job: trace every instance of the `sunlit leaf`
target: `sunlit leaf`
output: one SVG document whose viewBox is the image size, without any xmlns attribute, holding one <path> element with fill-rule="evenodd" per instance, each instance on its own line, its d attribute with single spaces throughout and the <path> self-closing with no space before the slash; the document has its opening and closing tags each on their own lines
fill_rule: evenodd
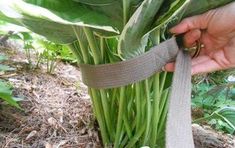
<svg viewBox="0 0 235 148">
<path fill-rule="evenodd" d="M 0 65 L 0 71 L 12 71 L 16 69 L 9 66 L 1 64 Z"/>
</svg>

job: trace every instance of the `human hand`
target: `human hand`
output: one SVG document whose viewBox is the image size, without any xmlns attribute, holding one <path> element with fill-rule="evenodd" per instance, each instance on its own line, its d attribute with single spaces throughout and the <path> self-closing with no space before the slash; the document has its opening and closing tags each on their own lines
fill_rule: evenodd
<svg viewBox="0 0 235 148">
<path fill-rule="evenodd" d="M 185 33 L 184 38 L 184 43 L 186 47 L 191 47 L 195 45 L 196 41 L 200 40 L 200 42 L 205 46 L 201 50 L 199 56 L 192 59 L 192 74 L 205 73 L 220 70 L 227 69 L 235 67 L 235 2 L 233 2 L 223 7 L 211 10 L 204 14 L 191 17 L 187 18 L 182 21 L 177 25 L 170 30 L 173 34 L 180 34 Z M 174 63 L 169 63 L 164 66 L 166 71 L 174 71 Z"/>
</svg>

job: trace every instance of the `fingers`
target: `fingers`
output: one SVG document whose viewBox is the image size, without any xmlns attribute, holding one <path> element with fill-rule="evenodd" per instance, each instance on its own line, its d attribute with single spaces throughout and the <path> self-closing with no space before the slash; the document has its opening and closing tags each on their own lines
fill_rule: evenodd
<svg viewBox="0 0 235 148">
<path fill-rule="evenodd" d="M 220 70 L 224 69 L 215 61 L 211 59 L 208 59 L 208 60 L 192 66 L 192 75 L 196 74 L 205 73 L 211 72 L 219 70 Z"/>
<path fill-rule="evenodd" d="M 198 29 L 194 29 L 196 30 L 192 30 L 188 32 L 184 35 L 184 43 L 185 47 L 189 47 L 187 48 L 194 46 L 195 42 L 200 39 L 201 35 L 201 31 Z"/>
<path fill-rule="evenodd" d="M 202 30 L 207 29 L 208 25 L 210 21 L 213 17 L 216 12 L 215 10 L 211 10 L 206 13 L 199 15 L 194 16 L 183 19 L 179 24 L 169 30 L 174 34 L 178 34 L 185 33 L 191 30 L 197 29 Z"/>
<path fill-rule="evenodd" d="M 191 30 L 198 29 L 206 29 L 207 27 L 208 22 L 209 20 L 207 18 L 207 14 L 202 14 L 204 15 L 198 15 L 191 17 L 187 18 L 183 20 L 177 25 L 174 27 L 170 29 L 170 33 L 171 32 L 174 34 L 179 34 L 187 32 Z"/>
<path fill-rule="evenodd" d="M 194 67 L 198 65 L 204 65 L 202 64 L 206 62 L 211 59 L 207 56 L 200 56 L 198 57 L 197 57 L 193 59 L 192 60 L 192 67 Z M 166 71 L 170 72 L 174 72 L 175 68 L 175 62 L 171 62 L 173 63 L 168 63 L 165 65 L 163 70 Z"/>
<path fill-rule="evenodd" d="M 192 59 L 192 72 L 191 70 L 192 75 L 203 73 L 213 72 L 214 71 L 221 70 L 223 69 L 216 61 L 212 59 L 208 56 L 202 56 Z M 164 70 L 169 72 L 173 72 L 175 69 L 175 63 L 169 63 L 165 65 Z"/>
<path fill-rule="evenodd" d="M 173 61 L 172 63 L 168 63 L 164 66 L 163 70 L 169 72 L 173 72 L 175 69 L 175 63 Z"/>
</svg>

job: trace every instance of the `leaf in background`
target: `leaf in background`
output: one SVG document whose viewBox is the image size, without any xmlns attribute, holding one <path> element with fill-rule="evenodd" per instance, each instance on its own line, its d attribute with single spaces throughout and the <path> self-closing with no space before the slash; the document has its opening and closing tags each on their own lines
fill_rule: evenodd
<svg viewBox="0 0 235 148">
<path fill-rule="evenodd" d="M 9 103 L 9 105 L 16 107 L 20 109 L 20 107 L 16 101 L 15 101 L 14 97 L 11 96 L 13 95 L 5 93 L 0 91 L 0 98 L 2 99 L 8 103 Z"/>
<path fill-rule="evenodd" d="M 8 59 L 8 57 L 3 55 L 0 55 L 0 62 L 2 62 Z"/>
<path fill-rule="evenodd" d="M 16 107 L 19 108 L 21 107 L 17 104 L 17 103 L 12 95 L 12 93 L 11 86 L 10 86 L 5 82 L 1 80 L 0 81 L 0 99 L 2 99 L 11 105 Z"/>
<path fill-rule="evenodd" d="M 1 64 L 0 65 L 0 71 L 14 71 L 16 69 L 9 66 Z"/>
<path fill-rule="evenodd" d="M 233 134 L 235 130 L 235 108 L 233 107 L 225 107 L 221 109 L 219 109 L 219 110 L 215 112 L 215 115 L 219 116 L 219 118 L 220 118 L 226 122 L 232 129 L 233 127 Z"/>
<path fill-rule="evenodd" d="M 53 0 L 49 1 L 43 0 L 27 0 L 27 3 L 21 0 L 12 0 L 10 1 L 0 0 L 0 14 L 4 14 L 4 18 L 10 19 L 16 21 L 25 26 L 34 32 L 42 35 L 46 37 L 50 40 L 60 43 L 70 43 L 76 40 L 76 36 L 74 34 L 72 27 L 73 25 L 80 26 L 84 26 L 93 28 L 100 32 L 109 32 L 117 35 L 122 22 L 117 21 L 112 19 L 101 13 L 97 13 L 97 11 L 94 11 L 86 5 L 70 0 L 59 0 L 61 1 Z"/>
<path fill-rule="evenodd" d="M 25 41 L 29 41 L 33 40 L 33 38 L 29 32 L 23 32 L 19 33 L 22 34 L 24 42 Z"/>
</svg>

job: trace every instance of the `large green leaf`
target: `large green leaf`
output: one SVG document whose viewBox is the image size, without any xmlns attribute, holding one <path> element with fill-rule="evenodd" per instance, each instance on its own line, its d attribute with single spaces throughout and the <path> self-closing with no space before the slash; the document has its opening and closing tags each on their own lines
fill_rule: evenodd
<svg viewBox="0 0 235 148">
<path fill-rule="evenodd" d="M 168 26 L 168 28 L 170 28 L 175 25 L 179 22 L 184 18 L 189 17 L 195 15 L 201 14 L 209 10 L 223 6 L 229 3 L 235 1 L 233 0 L 190 0 L 189 4 L 183 9 L 182 10 L 179 14 L 175 16 L 173 20 L 167 24 Z"/>
<path fill-rule="evenodd" d="M 195 15 L 203 13 L 211 9 L 219 7 L 234 1 L 235 0 L 191 0 L 189 5 L 184 14 L 183 17 L 186 17 Z"/>
<path fill-rule="evenodd" d="M 145 48 L 147 46 L 148 38 L 146 38 L 142 39 L 142 36 L 147 32 L 148 32 L 154 20 L 154 18 L 161 6 L 163 2 L 163 0 L 146 0 L 142 2 L 142 3 L 135 12 L 129 20 L 125 26 L 120 37 L 119 42 L 118 49 L 123 58 L 128 59 L 128 58 L 132 58 L 145 52 Z"/>
<path fill-rule="evenodd" d="M 98 13 L 91 8 L 86 5 L 69 0 L 59 0 L 61 1 L 53 0 L 28 0 L 25 2 L 21 0 L 12 0 L 10 1 L 0 0 L 0 17 L 6 20 L 10 20 L 11 22 L 20 24 L 25 26 L 34 32 L 42 35 L 46 37 L 50 40 L 61 43 L 70 43 L 77 39 L 73 31 L 72 26 L 89 27 L 96 29 L 96 31 L 103 35 L 117 35 L 120 31 L 122 22 L 121 22 L 106 15 L 101 13 Z M 109 34 L 104 33 L 109 32 Z"/>
<path fill-rule="evenodd" d="M 132 16 L 131 18 L 125 27 L 121 35 L 119 43 L 119 47 L 118 47 L 120 52 L 124 58 L 131 58 L 141 54 L 145 52 L 145 49 L 147 46 L 149 36 L 151 33 L 156 31 L 159 32 L 161 27 L 165 25 L 168 23 L 185 8 L 186 5 L 188 4 L 189 0 L 165 1 L 164 2 L 160 0 L 152 1 L 145 0 Z M 160 8 L 161 4 L 168 7 L 161 7 Z M 156 15 L 156 22 L 154 19 Z M 156 34 L 153 35 L 156 36 Z M 157 10 L 160 9 L 159 11 Z M 152 23 L 155 22 L 154 24 Z"/>
</svg>

